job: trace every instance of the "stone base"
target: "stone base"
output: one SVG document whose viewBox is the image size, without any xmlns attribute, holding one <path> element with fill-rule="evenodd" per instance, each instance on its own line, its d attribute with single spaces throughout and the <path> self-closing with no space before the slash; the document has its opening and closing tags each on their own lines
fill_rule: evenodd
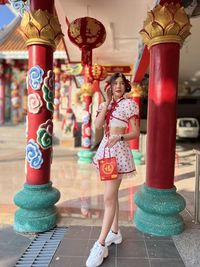
<svg viewBox="0 0 200 267">
<path fill-rule="evenodd" d="M 168 189 L 157 189 L 148 187 L 144 185 L 141 190 L 136 193 L 135 198 L 135 202 L 138 207 L 135 214 L 134 218 L 134 222 L 137 228 L 142 231 L 151 234 L 159 236 L 167 236 L 180 234 L 184 229 L 184 223 L 182 217 L 178 214 L 185 208 L 186 204 L 184 198 L 176 192 L 176 188 Z"/>
<path fill-rule="evenodd" d="M 52 182 L 42 185 L 33 185 L 25 184 L 23 189 L 16 194 L 14 198 L 15 203 L 20 209 L 16 211 L 14 221 L 14 229 L 18 232 L 30 233 L 43 232 L 51 229 L 55 227 L 57 222 L 57 210 L 54 204 L 59 200 L 60 194 L 58 190 L 52 187 Z"/>
<path fill-rule="evenodd" d="M 79 159 L 78 162 L 79 163 L 87 163 L 85 164 L 90 163 L 92 162 L 92 159 L 94 155 L 94 153 L 88 149 L 81 149 L 81 150 L 78 154 Z"/>
<path fill-rule="evenodd" d="M 142 153 L 138 150 L 132 150 L 132 154 L 134 159 L 134 161 L 136 165 L 140 165 L 143 164 L 142 157 L 143 159 L 143 157 Z"/>
</svg>

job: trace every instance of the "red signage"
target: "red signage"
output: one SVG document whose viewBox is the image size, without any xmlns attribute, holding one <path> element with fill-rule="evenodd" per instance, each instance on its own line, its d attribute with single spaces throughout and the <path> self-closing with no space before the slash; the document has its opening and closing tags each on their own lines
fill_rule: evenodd
<svg viewBox="0 0 200 267">
<path fill-rule="evenodd" d="M 114 66 L 105 66 L 104 64 L 104 68 L 105 67 L 108 74 L 111 73 L 121 72 L 121 73 L 125 74 L 132 75 L 132 66 L 130 65 L 123 65 L 119 66 L 121 65 L 117 66 L 118 65 Z"/>
</svg>

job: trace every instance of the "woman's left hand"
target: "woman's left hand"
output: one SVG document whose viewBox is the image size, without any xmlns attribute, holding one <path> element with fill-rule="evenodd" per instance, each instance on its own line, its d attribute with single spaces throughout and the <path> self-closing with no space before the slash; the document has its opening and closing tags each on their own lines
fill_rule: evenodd
<svg viewBox="0 0 200 267">
<path fill-rule="evenodd" d="M 115 137 L 110 137 L 108 141 L 107 146 L 108 148 L 112 148 L 120 139 L 120 137 L 118 136 L 113 136 Z"/>
</svg>

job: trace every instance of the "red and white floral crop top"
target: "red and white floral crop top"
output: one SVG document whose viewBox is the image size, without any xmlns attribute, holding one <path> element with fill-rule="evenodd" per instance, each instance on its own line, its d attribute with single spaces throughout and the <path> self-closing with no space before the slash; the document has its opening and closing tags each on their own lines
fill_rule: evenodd
<svg viewBox="0 0 200 267">
<path fill-rule="evenodd" d="M 131 99 L 120 98 L 119 100 L 115 101 L 111 101 L 111 102 L 108 107 L 108 110 L 106 116 L 106 123 L 107 129 L 116 127 L 127 128 L 129 119 L 133 117 L 138 118 L 139 110 L 137 103 Z M 100 104 L 98 110 L 97 109 L 97 113 L 96 117 L 100 113 L 102 109 L 105 104 L 105 102 L 104 102 Z"/>
</svg>

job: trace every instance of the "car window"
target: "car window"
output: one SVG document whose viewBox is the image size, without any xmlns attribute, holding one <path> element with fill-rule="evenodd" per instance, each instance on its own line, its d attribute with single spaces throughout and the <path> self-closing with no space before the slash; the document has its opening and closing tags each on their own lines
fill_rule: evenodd
<svg viewBox="0 0 200 267">
<path fill-rule="evenodd" d="M 198 127 L 197 122 L 196 120 L 180 120 L 179 122 L 179 126 L 182 127 Z"/>
</svg>

